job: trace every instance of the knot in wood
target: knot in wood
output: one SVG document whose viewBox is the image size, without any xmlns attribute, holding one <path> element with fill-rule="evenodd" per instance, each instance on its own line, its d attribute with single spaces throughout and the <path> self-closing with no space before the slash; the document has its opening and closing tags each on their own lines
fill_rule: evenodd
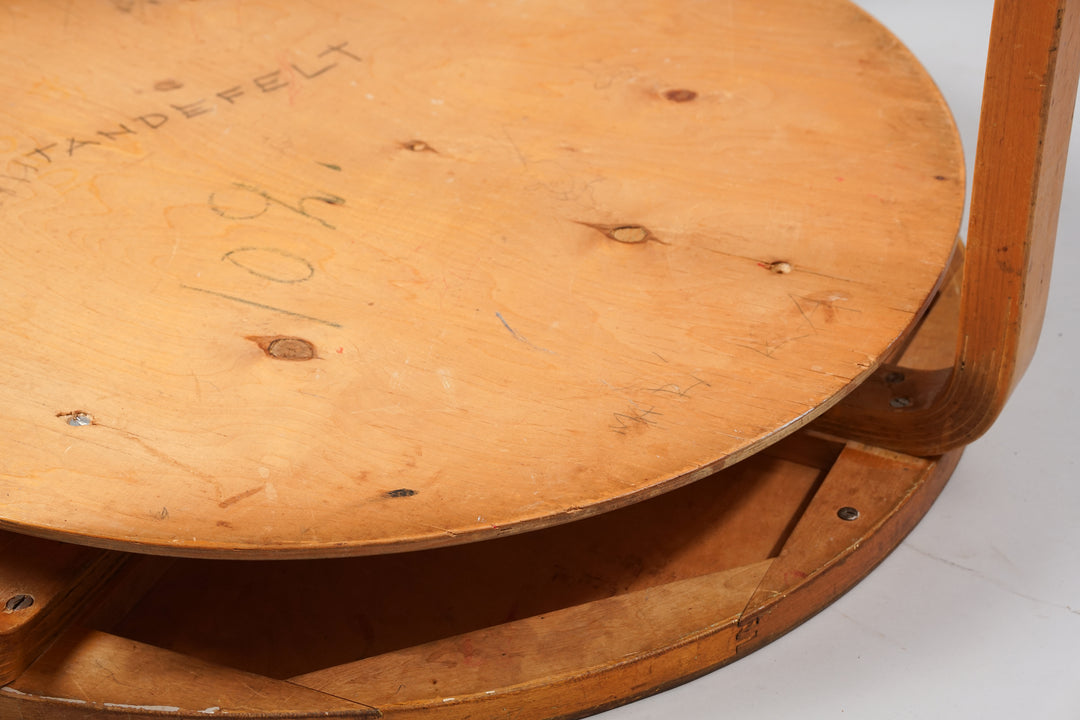
<svg viewBox="0 0 1080 720">
<path fill-rule="evenodd" d="M 670 101 L 680 103 L 692 101 L 698 97 L 697 93 L 692 90 L 681 88 L 668 90 L 664 93 L 664 97 Z"/>
<path fill-rule="evenodd" d="M 275 359 L 295 361 L 309 360 L 315 357 L 315 350 L 313 345 L 304 339 L 293 337 L 282 337 L 274 340 L 269 343 L 266 349 L 267 354 Z"/>
</svg>

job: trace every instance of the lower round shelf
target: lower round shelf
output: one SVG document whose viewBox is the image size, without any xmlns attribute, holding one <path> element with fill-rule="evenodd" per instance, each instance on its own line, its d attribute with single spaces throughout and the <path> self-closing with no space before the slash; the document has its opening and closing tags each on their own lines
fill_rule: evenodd
<svg viewBox="0 0 1080 720">
<path fill-rule="evenodd" d="M 960 451 L 929 461 L 803 432 L 726 471 L 659 498 L 578 523 L 482 543 L 387 556 L 287 562 L 212 561 L 100 554 L 130 559 L 102 592 L 82 603 L 95 609 L 0 691 L 0 717 L 82 718 L 101 710 L 124 717 L 245 714 L 250 717 L 486 717 L 542 718 L 580 716 L 637 699 L 715 669 L 763 645 L 812 616 L 870 571 L 923 516 L 957 463 Z M 42 632 L 55 608 L 44 591 L 22 630 Z"/>
</svg>

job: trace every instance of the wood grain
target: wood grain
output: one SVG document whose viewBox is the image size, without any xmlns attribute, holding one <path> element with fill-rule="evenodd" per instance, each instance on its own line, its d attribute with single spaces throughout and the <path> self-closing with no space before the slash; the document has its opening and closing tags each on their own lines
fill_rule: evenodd
<svg viewBox="0 0 1080 720">
<path fill-rule="evenodd" d="M 0 21 L 0 206 L 0 301 L 5 362 L 1 525 L 27 533 L 140 552 L 212 557 L 308 557 L 380 553 L 481 540 L 582 518 L 673 489 L 747 456 L 810 421 L 871 372 L 925 309 L 940 278 L 961 218 L 963 175 L 958 138 L 941 97 L 918 63 L 887 31 L 844 0 L 570 2 L 546 0 L 523 11 L 515 2 L 68 3 L 57 0 L 9 8 Z"/>
<path fill-rule="evenodd" d="M 0 716 L 32 720 L 79 720 L 105 717 L 118 719 L 154 717 L 195 718 L 232 715 L 250 718 L 305 718 L 324 717 L 352 719 L 380 717 L 373 708 L 291 684 L 217 666 L 105 633 L 84 631 L 70 633 L 16 681 L 0 689 Z"/>
</svg>

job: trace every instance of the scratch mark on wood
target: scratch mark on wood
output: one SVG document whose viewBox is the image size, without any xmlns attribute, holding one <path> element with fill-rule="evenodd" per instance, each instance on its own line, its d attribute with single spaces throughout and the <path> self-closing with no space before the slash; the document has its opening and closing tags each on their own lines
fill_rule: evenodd
<svg viewBox="0 0 1080 720">
<path fill-rule="evenodd" d="M 104 708 L 110 708 L 124 710 L 131 710 L 149 712 L 174 713 L 179 712 L 180 708 L 176 706 L 152 705 L 138 705 L 115 703 L 109 703 L 103 703 Z"/>
<path fill-rule="evenodd" d="M 690 397 L 689 392 L 693 389 L 699 386 L 712 387 L 709 383 L 694 376 L 690 376 L 696 381 L 694 383 L 684 388 L 677 384 L 671 383 L 655 388 L 649 388 L 649 391 L 655 393 L 667 393 L 686 398 Z"/>
<path fill-rule="evenodd" d="M 154 85 L 154 90 L 161 92 L 166 92 L 183 88 L 183 84 L 182 82 L 172 78 L 168 78 L 157 82 Z"/>
<path fill-rule="evenodd" d="M 512 137 L 508 129 L 505 125 L 503 129 L 505 136 L 510 143 L 523 167 L 528 167 L 528 162 L 517 144 Z"/>
<path fill-rule="evenodd" d="M 136 443 L 153 456 L 164 462 L 206 482 L 216 488 L 220 497 L 222 493 L 221 486 L 216 477 L 187 464 L 156 448 L 138 435 L 132 432 L 118 428 L 99 424 L 100 427 L 118 432 L 122 436 Z"/>
<path fill-rule="evenodd" d="M 266 310 L 319 323 L 337 328 L 343 328 L 341 324 L 334 322 L 299 313 L 231 295 L 203 288 L 181 284 L 182 288 L 203 293 Z"/>
<path fill-rule="evenodd" d="M 656 425 L 657 421 L 651 418 L 663 415 L 655 411 L 653 407 L 643 410 L 632 405 L 626 412 L 617 412 L 613 414 L 616 424 L 609 426 L 612 431 L 622 435 L 626 434 L 635 427 L 640 427 L 650 425 Z"/>
<path fill-rule="evenodd" d="M 554 354 L 554 352 L 548 349 L 537 346 L 521 335 L 512 328 L 500 312 L 496 312 L 495 315 L 500 320 L 503 325 L 511 334 L 514 338 L 536 350 L 550 354 Z"/>
<path fill-rule="evenodd" d="M 835 321 L 837 309 L 852 312 L 862 312 L 856 309 L 836 306 L 836 302 L 850 299 L 846 294 L 834 291 L 827 291 L 807 296 L 797 295 L 789 295 L 798 307 L 803 316 L 810 322 L 810 318 L 814 316 L 819 309 L 823 310 L 825 324 Z M 804 303 L 810 306 L 809 312 L 805 312 Z"/>
<path fill-rule="evenodd" d="M 219 507 L 224 509 L 229 507 L 264 490 L 266 486 L 260 485 L 227 498 L 219 503 Z"/>
<path fill-rule="evenodd" d="M 751 346 L 753 345 L 737 344 L 736 346 L 756 352 L 768 358 L 773 359 L 776 352 L 781 348 L 790 343 L 811 336 L 808 334 L 795 337 L 786 338 L 778 342 L 773 343 L 768 341 L 764 342 L 764 350 L 759 347 Z"/>
<path fill-rule="evenodd" d="M 816 333 L 817 329 L 810 317 L 804 310 L 802 306 L 794 295 L 789 295 L 789 296 L 797 308 L 800 314 L 803 318 Z M 816 306 L 811 311 L 811 315 L 815 309 L 816 311 Z"/>
</svg>

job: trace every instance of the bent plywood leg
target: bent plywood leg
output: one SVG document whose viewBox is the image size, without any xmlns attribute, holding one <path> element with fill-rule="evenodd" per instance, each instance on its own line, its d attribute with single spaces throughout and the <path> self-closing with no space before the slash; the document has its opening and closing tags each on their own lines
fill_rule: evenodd
<svg viewBox="0 0 1080 720">
<path fill-rule="evenodd" d="M 935 455 L 972 442 L 991 426 L 1033 355 L 1045 310 L 1065 166 L 1080 71 L 1080 3 L 1075 0 L 1000 0 L 996 3 L 983 101 L 959 319 L 949 372 L 905 372 L 912 389 L 905 404 L 881 403 L 881 392 L 858 390 L 823 417 L 821 426 L 847 437 L 917 455 Z M 877 376 L 880 385 L 898 369 L 885 367 Z"/>
</svg>

